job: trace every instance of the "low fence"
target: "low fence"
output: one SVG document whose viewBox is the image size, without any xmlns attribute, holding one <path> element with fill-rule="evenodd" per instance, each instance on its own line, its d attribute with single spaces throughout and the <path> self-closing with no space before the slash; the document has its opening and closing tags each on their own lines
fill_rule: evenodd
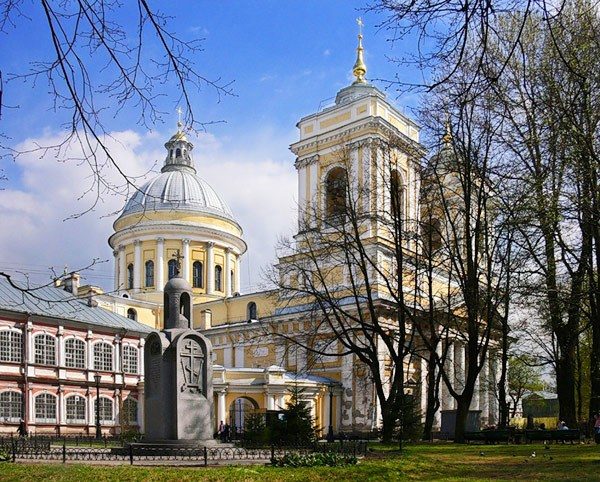
<svg viewBox="0 0 600 482">
<path fill-rule="evenodd" d="M 367 444 L 361 441 L 340 443 L 319 443 L 308 446 L 284 447 L 273 445 L 261 448 L 200 446 L 196 447 L 185 446 L 181 447 L 160 445 L 153 446 L 149 444 L 129 444 L 125 446 L 112 448 L 76 447 L 68 446 L 64 440 L 62 446 L 41 444 L 41 442 L 27 444 L 18 439 L 13 439 L 10 446 L 3 446 L 3 458 L 15 462 L 21 460 L 29 460 L 71 462 L 108 462 L 127 463 L 155 461 L 183 461 L 207 466 L 226 462 L 241 461 L 249 461 L 264 462 L 276 458 L 282 457 L 289 453 L 304 454 L 319 452 L 332 452 L 362 456 L 366 454 Z"/>
</svg>

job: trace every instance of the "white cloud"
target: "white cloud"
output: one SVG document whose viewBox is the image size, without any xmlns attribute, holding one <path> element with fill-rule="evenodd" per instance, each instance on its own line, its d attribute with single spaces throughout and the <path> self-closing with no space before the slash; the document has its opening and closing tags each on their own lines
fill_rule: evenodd
<svg viewBox="0 0 600 482">
<path fill-rule="evenodd" d="M 94 258 L 109 260 L 87 274 L 86 282 L 110 288 L 113 269 L 111 252 L 106 240 L 112 233 L 112 223 L 125 202 L 125 196 L 112 192 L 104 192 L 100 202 L 94 210 L 74 219 L 69 218 L 86 210 L 95 201 L 92 193 L 84 194 L 91 181 L 89 166 L 76 160 L 56 161 L 82 157 L 80 146 L 72 145 L 58 158 L 50 152 L 41 157 L 39 152 L 24 154 L 17 158 L 16 163 L 22 174 L 18 188 L 11 179 L 0 193 L 0 270 L 23 270 L 29 272 L 35 281 L 48 281 L 50 274 L 46 267 L 54 266 L 60 271 L 65 264 L 72 269 L 86 266 Z M 262 268 L 273 262 L 276 239 L 281 234 L 290 234 L 295 226 L 296 173 L 287 146 L 296 133 L 290 132 L 285 137 L 271 129 L 265 128 L 247 141 L 218 138 L 210 134 L 201 134 L 193 141 L 195 145 L 194 156 L 199 175 L 208 181 L 230 206 L 243 229 L 249 248 L 243 264 L 242 285 L 247 288 L 260 283 Z M 114 156 L 130 175 L 140 176 L 150 168 L 159 169 L 164 157 L 163 141 L 169 137 L 155 132 L 142 135 L 133 131 L 114 132 L 108 143 Z M 47 132 L 37 138 L 28 138 L 17 148 L 23 152 L 36 145 L 51 145 L 60 139 L 59 134 Z M 107 168 L 102 173 L 112 184 L 123 184 L 115 168 Z"/>
<path fill-rule="evenodd" d="M 323 56 L 327 57 L 331 55 L 331 50 L 329 49 L 327 49 L 323 51 Z"/>
</svg>

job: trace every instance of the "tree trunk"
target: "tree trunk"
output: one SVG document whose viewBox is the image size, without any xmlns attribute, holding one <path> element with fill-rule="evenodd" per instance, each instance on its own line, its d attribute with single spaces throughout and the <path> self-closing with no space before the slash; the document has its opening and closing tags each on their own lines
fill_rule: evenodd
<svg viewBox="0 0 600 482">
<path fill-rule="evenodd" d="M 467 400 L 468 397 L 461 396 L 456 400 L 457 404 L 456 416 L 455 431 L 455 435 L 454 439 L 455 443 L 464 443 L 465 441 L 464 434 L 465 436 L 466 426 L 470 405 L 470 398 Z"/>
<path fill-rule="evenodd" d="M 600 413 L 600 324 L 597 319 L 592 322 L 592 344 L 590 364 L 591 391 L 590 396 L 590 419 L 593 419 L 593 415 Z"/>
<path fill-rule="evenodd" d="M 382 422 L 381 439 L 382 443 L 392 443 L 394 434 L 396 427 L 397 415 L 395 410 L 392 408 L 392 404 L 388 403 L 382 406 Z"/>
<path fill-rule="evenodd" d="M 568 336 L 560 342 L 562 337 L 557 337 L 560 350 L 558 357 L 556 368 L 557 392 L 559 403 L 559 417 L 561 421 L 565 421 L 567 426 L 575 428 L 577 424 L 576 415 L 575 386 L 575 378 L 576 374 L 575 365 L 575 345 Z"/>
<path fill-rule="evenodd" d="M 430 441 L 435 417 L 435 413 L 439 408 L 439 398 L 437 394 L 438 382 L 436 375 L 436 370 L 435 353 L 431 350 L 427 364 L 428 370 L 427 381 L 428 381 L 426 409 L 425 420 L 422 439 Z"/>
</svg>

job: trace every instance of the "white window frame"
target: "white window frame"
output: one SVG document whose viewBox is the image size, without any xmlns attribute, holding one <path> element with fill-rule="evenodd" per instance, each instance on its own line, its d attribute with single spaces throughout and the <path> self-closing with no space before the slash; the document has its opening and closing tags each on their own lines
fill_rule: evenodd
<svg viewBox="0 0 600 482">
<path fill-rule="evenodd" d="M 139 401 L 131 396 L 127 396 L 123 402 L 122 412 L 122 418 L 125 425 L 138 425 L 138 419 Z M 133 418 L 129 417 L 133 413 Z M 133 406 L 128 406 L 129 404 L 133 404 Z"/>
<path fill-rule="evenodd" d="M 36 394 L 34 401 L 34 406 L 35 422 L 38 423 L 55 424 L 57 421 L 57 409 L 58 403 L 56 395 L 47 392 Z M 49 404 L 47 400 L 54 399 L 54 412 L 53 417 L 51 412 L 48 408 Z M 45 400 L 42 405 L 43 409 L 43 413 L 40 415 L 38 400 L 41 400 L 43 398 Z M 52 417 L 48 417 L 49 414 Z"/>
<path fill-rule="evenodd" d="M 99 341 L 93 344 L 93 348 L 94 364 L 93 362 L 94 370 L 101 371 L 109 372 L 114 370 L 114 348 L 112 344 L 106 341 Z M 110 347 L 110 357 L 107 352 L 101 348 L 101 345 Z M 102 351 L 98 350 L 102 349 Z"/>
<path fill-rule="evenodd" d="M 102 395 L 99 397 L 100 401 L 100 425 L 114 425 L 115 419 L 114 400 L 107 396 Z M 98 398 L 94 398 L 94 421 L 96 421 L 97 408 Z M 106 418 L 106 413 L 107 407 L 110 411 L 110 418 Z"/>
<path fill-rule="evenodd" d="M 86 362 L 86 341 L 76 337 L 71 337 L 66 339 L 64 343 L 65 349 L 65 366 L 68 368 L 75 368 L 84 369 L 87 367 Z M 74 345 L 69 348 L 69 344 Z M 76 348 L 76 345 L 79 345 L 79 348 Z"/>
<path fill-rule="evenodd" d="M 23 395 L 20 391 L 11 389 L 0 392 L 0 419 L 2 422 L 17 423 L 23 418 Z M 14 399 L 18 397 L 18 401 Z"/>
<path fill-rule="evenodd" d="M 65 397 L 65 419 L 67 424 L 86 424 L 86 412 L 87 410 L 86 397 L 79 394 L 73 394 Z M 70 413 L 69 401 L 73 399 L 75 404 L 72 408 Z M 83 413 L 78 413 L 83 407 Z"/>
<path fill-rule="evenodd" d="M 139 350 L 135 347 L 129 344 L 123 344 L 123 355 L 122 364 L 124 373 L 133 374 L 138 374 L 139 370 Z"/>
<path fill-rule="evenodd" d="M 56 366 L 57 362 L 57 341 L 55 336 L 47 333 L 38 333 L 34 335 L 34 363 L 36 364 L 50 366 Z M 39 340 L 45 340 L 43 342 Z"/>
<path fill-rule="evenodd" d="M 19 330 L 11 328 L 0 330 L 0 362 L 10 362 L 21 363 L 23 359 L 23 333 Z"/>
</svg>

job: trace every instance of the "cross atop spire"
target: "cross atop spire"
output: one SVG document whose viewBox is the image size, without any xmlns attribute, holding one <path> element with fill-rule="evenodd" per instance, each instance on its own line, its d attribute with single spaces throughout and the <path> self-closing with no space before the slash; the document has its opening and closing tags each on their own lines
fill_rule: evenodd
<svg viewBox="0 0 600 482">
<path fill-rule="evenodd" d="M 176 259 L 176 273 L 174 274 L 179 275 L 181 272 L 181 260 L 184 259 L 184 256 L 180 254 L 180 250 L 178 249 L 175 254 L 172 255 L 173 258 Z"/>
<path fill-rule="evenodd" d="M 363 55 L 364 50 L 362 44 L 362 29 L 364 25 L 363 21 L 361 17 L 356 19 L 359 30 L 358 39 L 357 56 L 356 61 L 353 68 L 353 74 L 356 78 L 353 84 L 357 84 L 368 83 L 365 79 L 365 75 L 367 71 L 367 68 L 364 62 Z"/>
<path fill-rule="evenodd" d="M 182 121 L 182 117 L 183 111 L 180 106 L 178 106 L 176 111 L 178 115 L 178 121 L 177 126 L 178 124 L 178 129 L 181 130 L 181 128 L 183 125 Z"/>
</svg>

